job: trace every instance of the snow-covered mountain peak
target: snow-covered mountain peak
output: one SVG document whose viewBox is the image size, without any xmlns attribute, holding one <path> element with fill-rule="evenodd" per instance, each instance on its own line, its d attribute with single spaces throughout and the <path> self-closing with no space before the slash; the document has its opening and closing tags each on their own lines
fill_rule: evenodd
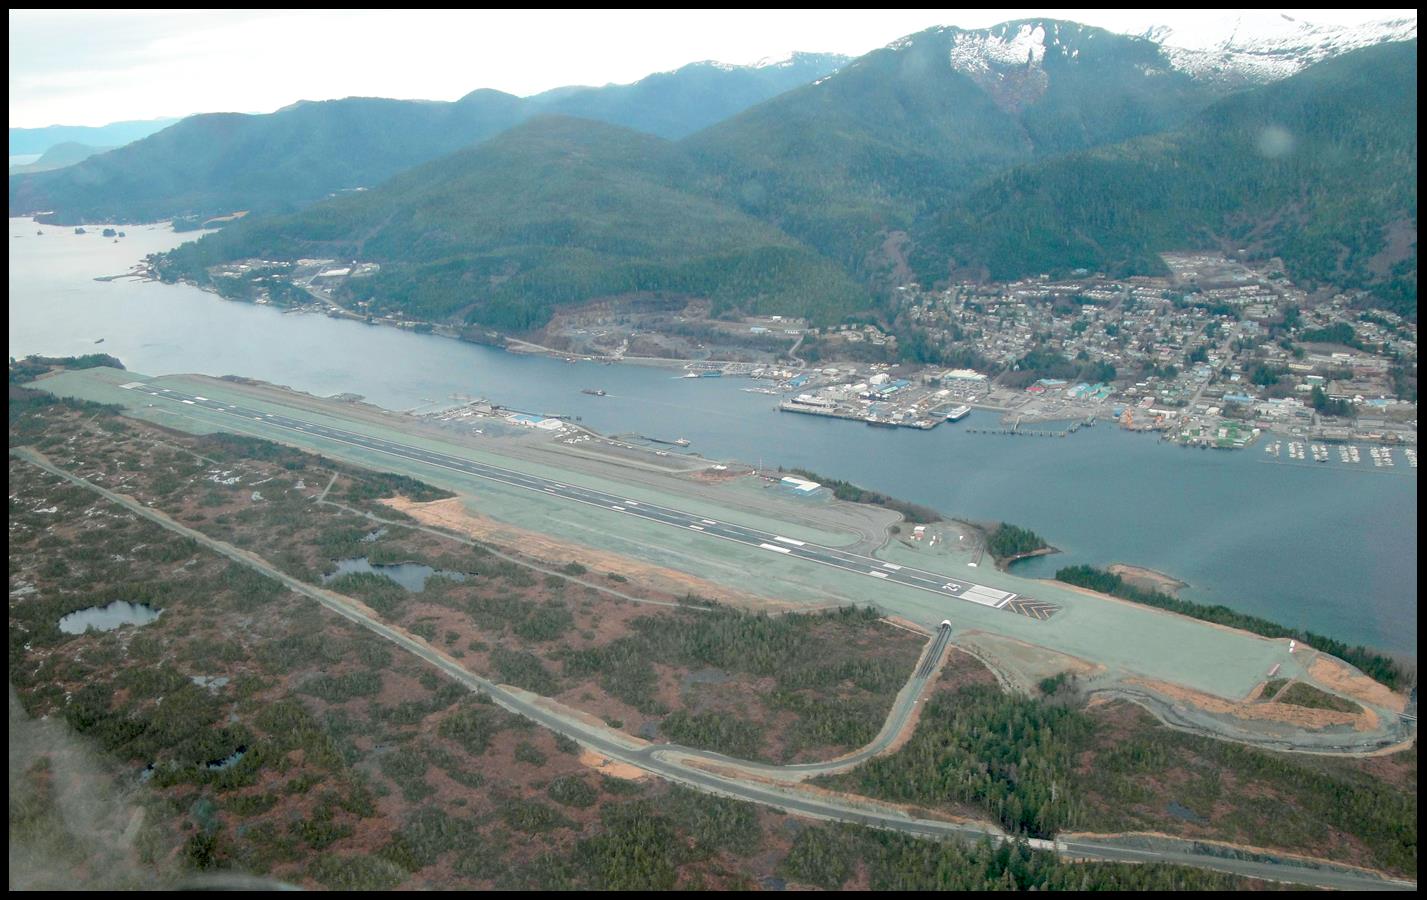
<svg viewBox="0 0 1427 900">
<path fill-rule="evenodd" d="M 1222 19 L 1206 18 L 1202 24 L 1192 28 L 1153 27 L 1140 35 L 1161 45 L 1173 66 L 1197 77 L 1267 82 L 1292 75 L 1306 66 L 1349 51 L 1386 42 L 1417 38 L 1416 18 L 1388 20 L 1347 26 L 1321 25 L 1284 15 L 1260 13 Z"/>
<path fill-rule="evenodd" d="M 993 64 L 1005 66 L 1025 65 L 1034 67 L 1042 64 L 1045 55 L 1047 33 L 1041 24 L 1024 23 L 1007 33 L 998 33 L 994 30 L 967 32 L 959 36 L 951 47 L 950 60 L 953 68 L 971 74 L 987 71 Z"/>
</svg>

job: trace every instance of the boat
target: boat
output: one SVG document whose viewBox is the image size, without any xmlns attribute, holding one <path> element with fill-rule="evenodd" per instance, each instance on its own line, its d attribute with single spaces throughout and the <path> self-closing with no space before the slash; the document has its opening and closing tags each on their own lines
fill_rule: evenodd
<svg viewBox="0 0 1427 900">
<path fill-rule="evenodd" d="M 946 421 L 956 422 L 967 416 L 971 410 L 970 406 L 963 405 L 955 408 L 949 411 L 946 416 Z"/>
<path fill-rule="evenodd" d="M 582 393 L 594 396 L 606 396 L 606 391 L 602 389 L 587 388 L 582 390 Z"/>
<path fill-rule="evenodd" d="M 691 442 L 687 439 L 682 437 L 677 439 L 672 442 L 675 446 L 685 447 L 689 446 Z"/>
<path fill-rule="evenodd" d="M 106 340 L 103 338 L 101 338 L 94 341 L 95 345 L 100 344 L 104 342 Z"/>
</svg>

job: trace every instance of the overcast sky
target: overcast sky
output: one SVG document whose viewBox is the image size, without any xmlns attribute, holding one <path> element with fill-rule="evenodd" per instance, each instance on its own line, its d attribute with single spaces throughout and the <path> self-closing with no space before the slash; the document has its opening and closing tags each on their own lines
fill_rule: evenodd
<svg viewBox="0 0 1427 900">
<path fill-rule="evenodd" d="M 523 96 L 563 85 L 625 83 L 701 59 L 746 64 L 800 50 L 861 55 L 905 35 L 939 24 L 975 28 L 1035 15 L 1067 19 L 1136 34 L 1153 25 L 1171 25 L 1190 41 L 1224 35 L 1237 11 L 1046 10 L 900 10 L 809 12 L 332 12 L 10 11 L 10 127 L 85 125 L 217 111 L 268 112 L 296 101 L 361 96 L 453 100 L 477 88 L 494 88 Z M 1347 23 L 1416 16 L 1416 10 L 1282 10 L 1248 17 L 1248 26 L 1274 28 L 1277 12 L 1315 23 Z"/>
</svg>

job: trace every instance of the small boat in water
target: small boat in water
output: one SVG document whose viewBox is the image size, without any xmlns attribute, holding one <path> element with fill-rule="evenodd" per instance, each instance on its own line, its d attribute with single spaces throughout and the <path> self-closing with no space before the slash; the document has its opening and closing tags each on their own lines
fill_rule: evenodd
<svg viewBox="0 0 1427 900">
<path fill-rule="evenodd" d="M 606 396 L 606 391 L 602 389 L 585 388 L 587 389 L 582 389 L 582 393 L 594 396 Z"/>
</svg>

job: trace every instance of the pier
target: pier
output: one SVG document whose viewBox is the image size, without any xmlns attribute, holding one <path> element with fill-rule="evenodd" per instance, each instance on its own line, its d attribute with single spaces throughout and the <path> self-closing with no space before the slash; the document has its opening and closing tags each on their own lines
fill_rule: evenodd
<svg viewBox="0 0 1427 900">
<path fill-rule="evenodd" d="M 1001 435 L 1045 437 L 1056 437 L 1063 438 L 1074 433 L 1083 427 L 1091 427 L 1095 426 L 1096 416 L 1091 416 L 1086 419 L 1072 424 L 1067 428 L 1061 430 L 1025 429 L 1021 427 L 1021 417 L 1018 416 L 1011 426 L 999 428 L 967 428 L 966 433 Z"/>
<path fill-rule="evenodd" d="M 838 407 L 815 406 L 788 401 L 779 403 L 777 408 L 782 411 L 865 422 L 869 426 L 894 428 L 898 427 L 922 430 L 931 430 L 943 421 L 945 415 L 930 413 L 914 417 L 907 416 L 897 419 L 886 419 L 869 416 L 865 411 Z"/>
</svg>

